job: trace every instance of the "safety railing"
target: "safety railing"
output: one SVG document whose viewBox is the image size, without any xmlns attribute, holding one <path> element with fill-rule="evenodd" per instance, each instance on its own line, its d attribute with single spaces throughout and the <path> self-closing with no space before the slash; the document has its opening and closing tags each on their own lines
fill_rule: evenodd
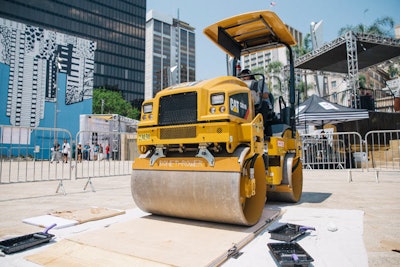
<svg viewBox="0 0 400 267">
<path fill-rule="evenodd" d="M 375 171 L 376 175 L 376 180 L 379 181 L 379 172 L 396 172 L 400 173 L 400 130 L 383 130 L 379 131 L 371 131 L 366 134 L 365 139 L 365 152 L 369 159 L 367 167 L 367 171 Z"/>
<path fill-rule="evenodd" d="M 311 169 L 346 169 L 361 168 L 364 167 L 357 162 L 358 153 L 362 153 L 363 146 L 362 145 L 363 142 L 360 135 L 355 132 L 343 132 L 339 133 L 335 132 L 336 133 L 325 133 L 324 135 L 318 134 L 308 134 L 300 136 L 302 145 L 302 159 L 304 168 Z"/>
<path fill-rule="evenodd" d="M 61 151 L 57 152 L 53 152 L 55 143 L 60 144 L 60 150 L 64 140 L 70 144 L 72 140 L 70 132 L 64 129 L 24 127 L 20 127 L 0 125 L 0 184 L 9 183 L 34 182 L 43 181 L 59 181 L 57 193 L 61 188 L 65 194 L 62 181 L 67 179 L 71 179 L 72 175 L 71 168 L 71 162 L 65 163 L 61 163 Z M 59 164 L 51 162 L 52 156 L 58 153 Z"/>
<path fill-rule="evenodd" d="M 66 194 L 62 180 L 81 179 L 88 179 L 84 191 L 89 184 L 94 192 L 94 188 L 91 178 L 125 175 L 131 174 L 131 165 L 137 154 L 135 133 L 90 131 L 80 131 L 73 140 L 70 132 L 64 129 L 19 127 L 0 125 L 0 184 L 47 181 L 59 181 L 56 192 L 61 191 Z M 64 139 L 70 146 L 66 159 L 62 150 Z M 82 148 L 78 149 L 78 143 L 82 143 Z M 89 148 L 84 148 L 86 144 Z M 60 146 L 56 146 L 57 142 Z"/>
<path fill-rule="evenodd" d="M 137 155 L 136 144 L 136 133 L 119 132 L 111 131 L 112 132 L 90 131 L 81 131 L 76 134 L 75 142 L 77 145 L 74 155 L 75 163 L 75 167 L 74 171 L 76 179 L 87 179 L 87 182 L 84 188 L 85 191 L 87 187 L 90 184 L 92 191 L 95 191 L 92 180 L 92 178 L 126 175 L 131 174 L 132 170 L 131 166 L 134 159 Z M 81 148 L 78 149 L 79 144 Z"/>
<path fill-rule="evenodd" d="M 63 181 L 73 179 L 87 179 L 84 191 L 89 184 L 94 192 L 92 178 L 126 175 L 130 175 L 132 170 L 131 165 L 134 159 L 138 154 L 136 144 L 136 133 L 119 132 L 79 131 L 73 140 L 70 132 L 64 129 L 19 127 L 0 125 L 0 184 L 47 181 L 59 181 L 56 193 L 61 189 L 65 195 Z M 301 148 L 301 155 L 304 169 L 326 169 L 349 170 L 349 181 L 353 180 L 350 174 L 355 171 L 375 171 L 377 182 L 379 178 L 379 172 L 386 171 L 400 172 L 400 130 L 391 130 L 389 131 L 372 131 L 367 133 L 364 139 L 356 132 L 326 132 L 324 137 L 320 134 L 308 134 L 300 135 Z M 61 152 L 53 150 L 55 142 L 62 145 L 64 138 L 71 147 L 68 157 L 68 163 L 63 163 Z M 78 143 L 83 146 L 78 154 Z M 83 148 L 88 144 L 90 148 Z"/>
<path fill-rule="evenodd" d="M 303 168 L 308 169 L 331 169 L 344 170 L 348 171 L 348 180 L 352 182 L 352 172 L 357 171 L 361 171 L 365 168 L 364 159 L 360 157 L 363 153 L 364 143 L 360 134 L 356 132 L 327 132 L 322 134 L 321 133 L 307 134 L 300 135 L 302 147 L 302 151 L 301 156 L 303 164 Z"/>
<path fill-rule="evenodd" d="M 344 169 L 346 166 L 346 156 L 344 143 L 340 140 L 317 139 L 308 137 L 303 140 L 303 164 L 306 169 Z"/>
<path fill-rule="evenodd" d="M 320 133 L 301 135 L 303 169 L 340 169 L 349 170 L 349 182 L 352 178 L 351 173 L 355 171 L 376 171 L 376 181 L 379 181 L 379 172 L 386 171 L 393 172 L 400 172 L 400 130 L 384 130 L 380 131 L 371 131 L 366 134 L 364 139 L 356 132 L 336 132 L 332 133 L 326 132 L 323 137 Z"/>
</svg>

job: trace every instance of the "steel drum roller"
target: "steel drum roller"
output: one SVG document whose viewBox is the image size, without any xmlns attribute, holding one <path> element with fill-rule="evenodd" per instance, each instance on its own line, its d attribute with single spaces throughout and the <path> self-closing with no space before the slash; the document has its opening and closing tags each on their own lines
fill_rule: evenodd
<svg viewBox="0 0 400 267">
<path fill-rule="evenodd" d="M 172 171 L 158 170 L 134 170 L 132 174 L 131 185 L 132 195 L 137 206 L 144 211 L 155 214 L 201 220 L 244 225 L 253 225 L 258 221 L 262 213 L 265 202 L 266 183 L 263 174 L 264 168 L 262 158 L 257 158 L 255 165 L 256 194 L 250 198 L 244 198 L 241 194 L 241 190 L 243 193 L 243 177 L 241 177 L 241 172 L 219 171 L 214 172 L 210 171 L 184 171 L 176 170 Z M 230 166 L 224 166 L 228 169 Z"/>
</svg>

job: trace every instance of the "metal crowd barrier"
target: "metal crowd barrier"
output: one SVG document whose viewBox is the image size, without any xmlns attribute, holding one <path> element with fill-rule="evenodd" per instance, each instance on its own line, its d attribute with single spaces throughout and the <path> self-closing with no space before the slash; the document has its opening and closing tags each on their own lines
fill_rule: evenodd
<svg viewBox="0 0 400 267">
<path fill-rule="evenodd" d="M 132 163 L 137 154 L 136 145 L 136 134 L 134 133 L 109 131 L 81 131 L 76 134 L 75 143 L 82 146 L 82 154 L 78 156 L 77 149 L 75 149 L 74 157 L 75 161 L 75 167 L 74 171 L 76 179 L 87 179 L 84 189 L 85 191 L 90 184 L 92 191 L 95 191 L 92 180 L 92 178 L 127 175 L 132 173 Z M 107 156 L 106 149 L 108 145 L 108 154 Z"/>
<path fill-rule="evenodd" d="M 379 181 L 379 172 L 396 172 L 400 173 L 400 130 L 382 130 L 380 131 L 371 131 L 366 134 L 365 139 L 365 150 L 369 160 L 368 159 L 367 170 L 370 171 L 375 171 L 376 175 L 376 180 Z"/>
<path fill-rule="evenodd" d="M 322 138 L 321 134 L 304 134 L 300 136 L 302 147 L 302 156 L 303 168 L 308 169 L 343 169 L 349 171 L 349 181 L 352 181 L 351 173 L 355 171 L 375 171 L 376 175 L 376 181 L 379 182 L 379 172 L 385 171 L 396 172 L 400 172 L 400 130 L 383 130 L 381 131 L 371 131 L 366 134 L 364 139 L 356 132 L 343 132 L 325 133 L 325 138 Z"/>
<path fill-rule="evenodd" d="M 33 182 L 46 181 L 59 181 L 56 193 L 61 189 L 65 193 L 62 181 L 71 179 L 71 160 L 67 164 L 62 163 L 61 152 L 53 152 L 52 149 L 57 141 L 62 146 L 64 139 L 71 144 L 72 138 L 70 132 L 64 129 L 53 128 L 18 127 L 12 126 L 0 125 L 0 184 L 11 183 Z M 51 161 L 52 155 L 56 153 L 59 160 L 59 164 Z"/>
<path fill-rule="evenodd" d="M 344 169 L 346 166 L 346 153 L 343 152 L 345 148 L 343 141 L 339 140 L 318 139 L 308 137 L 303 140 L 303 163 L 306 169 Z"/>
<path fill-rule="evenodd" d="M 0 125 L 0 184 L 47 181 L 59 181 L 56 193 L 61 189 L 65 195 L 63 181 L 73 179 L 88 179 L 84 189 L 85 191 L 90 184 L 92 191 L 95 191 L 91 178 L 125 175 L 131 174 L 131 165 L 134 159 L 138 154 L 136 146 L 136 134 L 124 132 L 79 131 L 73 140 L 70 132 L 64 129 L 19 127 Z M 356 132 L 326 132 L 324 138 L 319 134 L 304 134 L 299 136 L 302 147 L 301 155 L 304 169 L 333 169 L 349 171 L 349 181 L 353 180 L 350 174 L 355 171 L 376 171 L 376 181 L 379 181 L 379 172 L 386 171 L 400 172 L 400 130 L 391 130 L 389 131 L 372 131 L 367 133 L 364 139 Z M 51 160 L 54 153 L 51 149 L 57 141 L 61 146 L 65 138 L 71 147 L 68 163 L 62 163 L 61 152 L 57 153 L 53 161 Z M 77 146 L 80 142 L 82 146 L 82 153 L 79 157 L 77 151 Z M 109 148 L 109 156 L 107 160 L 106 149 L 107 144 Z M 83 148 L 87 143 L 91 149 Z M 102 144 L 102 151 L 99 149 Z"/>
<path fill-rule="evenodd" d="M 91 178 L 125 175 L 130 175 L 132 170 L 131 165 L 137 153 L 136 144 L 136 137 L 135 133 L 118 132 L 84 131 L 78 132 L 74 140 L 70 132 L 64 129 L 23 127 L 19 127 L 0 125 L 0 184 L 47 181 L 58 181 L 57 193 L 61 190 L 66 195 L 63 180 L 80 179 L 88 179 L 84 189 L 85 191 L 89 184 L 94 192 L 95 191 Z M 63 156 L 61 151 L 64 138 L 70 145 L 70 152 L 68 156 L 67 164 L 63 162 Z M 82 142 L 82 147 L 87 144 L 91 147 L 85 150 L 82 148 L 82 156 L 77 154 L 77 145 Z M 60 143 L 60 151 L 54 151 L 54 143 Z M 107 160 L 106 149 L 107 144 L 109 147 L 109 155 Z"/>
<path fill-rule="evenodd" d="M 360 135 L 355 132 L 336 132 L 334 133 L 326 133 L 322 136 L 321 134 L 304 134 L 300 136 L 302 145 L 302 159 L 304 168 L 309 169 L 348 169 L 361 168 L 365 167 L 358 162 L 358 153 L 362 153 L 363 146 L 362 145 L 363 142 Z"/>
</svg>

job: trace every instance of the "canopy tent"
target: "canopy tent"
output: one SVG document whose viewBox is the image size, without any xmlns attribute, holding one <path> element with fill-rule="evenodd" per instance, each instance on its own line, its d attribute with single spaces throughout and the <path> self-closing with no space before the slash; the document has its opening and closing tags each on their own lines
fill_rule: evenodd
<svg viewBox="0 0 400 267">
<path fill-rule="evenodd" d="M 350 108 L 333 103 L 326 100 L 314 94 L 309 98 L 299 105 L 296 111 L 296 118 L 297 124 L 309 124 L 318 126 L 322 126 L 325 124 L 335 124 L 350 121 L 365 119 L 369 119 L 369 112 L 365 109 L 356 109 Z"/>
</svg>

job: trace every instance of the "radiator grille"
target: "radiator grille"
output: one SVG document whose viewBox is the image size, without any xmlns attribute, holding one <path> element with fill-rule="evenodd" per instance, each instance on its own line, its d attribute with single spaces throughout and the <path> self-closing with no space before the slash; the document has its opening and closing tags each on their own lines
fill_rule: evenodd
<svg viewBox="0 0 400 267">
<path fill-rule="evenodd" d="M 183 93 L 170 95 L 160 98 L 159 115 L 158 121 L 160 126 L 171 125 L 197 123 L 197 92 L 189 92 L 187 93 Z"/>
<path fill-rule="evenodd" d="M 194 126 L 190 126 L 188 127 L 181 127 L 162 129 L 160 131 L 160 139 L 168 139 L 187 138 L 192 138 L 196 137 L 196 127 Z"/>
</svg>

